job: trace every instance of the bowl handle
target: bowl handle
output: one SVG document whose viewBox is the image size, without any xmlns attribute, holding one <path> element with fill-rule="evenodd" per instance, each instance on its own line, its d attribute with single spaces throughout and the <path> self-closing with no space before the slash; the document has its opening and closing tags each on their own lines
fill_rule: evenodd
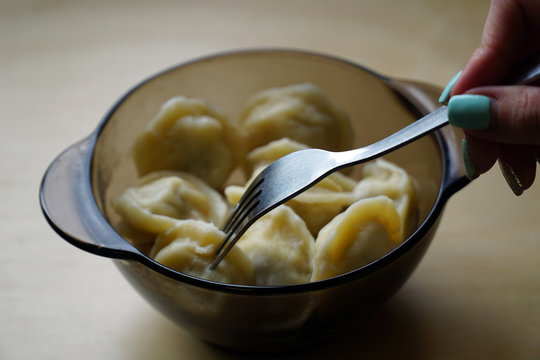
<svg viewBox="0 0 540 360">
<path fill-rule="evenodd" d="M 445 196 L 448 198 L 471 182 L 467 179 L 461 153 L 461 138 L 464 136 L 461 130 L 451 126 L 446 126 L 436 132 L 443 148 L 443 153 L 445 157 L 444 162 L 445 166 L 442 187 Z M 392 89 L 409 103 L 414 110 L 418 112 L 419 118 L 426 115 L 440 107 L 438 99 L 442 90 L 436 86 L 420 82 L 404 80 L 386 79 L 384 80 Z"/>
<path fill-rule="evenodd" d="M 92 151 L 95 140 L 95 133 L 66 149 L 51 163 L 42 180 L 40 191 L 40 202 L 43 213 L 51 226 L 59 235 L 72 244 L 86 251 L 105 257 L 121 259 L 135 259 L 140 257 L 141 253 L 112 229 L 100 211 L 94 199 L 90 181 L 90 170 Z"/>
</svg>

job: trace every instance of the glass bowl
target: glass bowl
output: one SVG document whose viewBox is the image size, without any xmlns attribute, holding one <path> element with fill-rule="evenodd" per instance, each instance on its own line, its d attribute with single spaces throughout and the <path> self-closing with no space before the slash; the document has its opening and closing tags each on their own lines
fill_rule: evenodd
<svg viewBox="0 0 540 360">
<path fill-rule="evenodd" d="M 196 336 L 214 344 L 249 351 L 275 351 L 300 348 L 321 342 L 352 327 L 357 328 L 373 311 L 398 290 L 411 274 L 423 256 L 435 233 L 445 204 L 450 196 L 467 184 L 461 160 L 457 137 L 452 128 L 446 127 L 384 157 L 406 169 L 419 183 L 419 226 L 410 237 L 390 253 L 364 267 L 333 278 L 306 284 L 269 287 L 223 284 L 198 278 L 171 270 L 157 263 L 122 238 L 116 230 L 119 220 L 111 201 L 126 188 L 136 182 L 137 176 L 131 153 L 133 141 L 166 100 L 177 95 L 200 98 L 218 106 L 232 118 L 238 117 L 242 107 L 250 96 L 263 89 L 307 82 L 315 83 L 337 106 L 349 113 L 355 132 L 355 148 L 370 144 L 396 131 L 437 107 L 436 99 L 441 89 L 426 84 L 387 78 L 354 63 L 328 55 L 285 49 L 252 49 L 211 55 L 170 68 L 143 81 L 130 90 L 115 103 L 92 134 L 68 148 L 53 161 L 43 179 L 40 195 L 41 205 L 46 218 L 56 232 L 70 243 L 88 252 L 113 259 L 120 271 L 139 293 L 160 311 Z"/>
</svg>

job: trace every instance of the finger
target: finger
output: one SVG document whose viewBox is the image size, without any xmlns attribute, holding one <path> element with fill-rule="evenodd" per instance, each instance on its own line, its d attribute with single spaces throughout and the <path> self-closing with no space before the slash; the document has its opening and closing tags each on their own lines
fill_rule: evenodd
<svg viewBox="0 0 540 360">
<path fill-rule="evenodd" d="M 485 95 L 490 99 L 489 116 L 488 124 L 486 129 L 470 130 L 469 134 L 479 138 L 495 142 L 510 144 L 533 145 L 540 145 L 540 87 L 526 86 L 494 86 L 490 87 L 475 88 L 465 94 Z M 458 113 L 458 118 L 455 122 L 464 128 L 468 128 L 468 123 L 472 123 L 475 120 L 465 112 Z M 452 98 L 452 102 L 459 103 L 460 97 L 465 95 L 460 95 Z M 449 105 L 449 112 L 453 105 Z"/>
<path fill-rule="evenodd" d="M 460 94 L 471 88 L 481 86 L 499 84 L 511 68 L 515 64 L 524 57 L 540 49 L 540 19 L 537 15 L 540 11 L 540 2 L 535 0 L 517 0 L 513 1 L 501 0 L 492 0 L 484 28 L 481 44 L 471 57 L 453 88 L 452 95 Z"/>
<path fill-rule="evenodd" d="M 463 155 L 467 176 L 469 179 L 473 179 L 486 172 L 491 169 L 499 157 L 500 153 L 500 144 L 495 142 L 488 141 L 481 138 L 478 138 L 467 133 L 466 132 L 463 144 L 462 142 L 463 150 Z"/>
<path fill-rule="evenodd" d="M 500 169 L 511 190 L 518 196 L 520 195 L 533 184 L 536 173 L 536 158 L 535 154 L 538 148 L 532 148 L 529 146 L 503 145 L 501 148 L 501 152 L 499 160 Z"/>
</svg>

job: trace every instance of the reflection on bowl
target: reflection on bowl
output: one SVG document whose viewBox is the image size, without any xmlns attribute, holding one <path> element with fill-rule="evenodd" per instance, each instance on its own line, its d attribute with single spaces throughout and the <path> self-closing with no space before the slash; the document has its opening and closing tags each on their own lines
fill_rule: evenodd
<svg viewBox="0 0 540 360">
<path fill-rule="evenodd" d="M 454 132 L 448 127 L 390 154 L 386 158 L 398 164 L 417 180 L 419 187 L 419 204 L 418 227 L 406 241 L 385 256 L 357 270 L 326 280 L 296 285 L 265 287 L 216 283 L 165 269 L 118 235 L 121 219 L 114 209 L 113 202 L 122 191 L 136 182 L 138 178 L 131 151 L 134 140 L 165 101 L 177 95 L 204 99 L 219 106 L 232 117 L 238 117 L 244 103 L 253 94 L 263 89 L 307 82 L 315 84 L 336 104 L 350 115 L 355 134 L 355 148 L 379 140 L 415 120 L 419 115 L 435 108 L 439 90 L 428 85 L 389 79 L 350 62 L 324 55 L 293 50 L 259 49 L 225 53 L 206 57 L 171 68 L 142 82 L 117 101 L 93 134 L 66 150 L 51 165 L 42 182 L 41 201 L 46 218 L 54 229 L 69 242 L 91 253 L 112 258 L 124 276 L 148 301 L 167 316 L 198 337 L 215 344 L 244 350 L 273 351 L 303 347 L 318 343 L 352 326 L 357 328 L 364 318 L 399 289 L 413 271 L 427 249 L 437 227 L 443 207 L 450 196 L 466 184 Z"/>
</svg>

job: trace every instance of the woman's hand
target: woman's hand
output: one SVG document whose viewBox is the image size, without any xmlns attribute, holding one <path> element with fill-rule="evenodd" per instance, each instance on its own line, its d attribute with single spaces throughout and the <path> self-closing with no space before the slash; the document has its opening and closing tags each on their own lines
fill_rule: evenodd
<svg viewBox="0 0 540 360">
<path fill-rule="evenodd" d="M 489 12 L 483 33 L 481 45 L 477 48 L 461 73 L 451 81 L 441 96 L 441 102 L 447 102 L 449 95 L 448 114 L 450 123 L 464 129 L 463 154 L 468 177 L 472 179 L 489 170 L 498 159 L 504 177 L 515 194 L 519 195 L 534 182 L 537 162 L 540 156 L 540 87 L 532 86 L 498 86 L 513 67 L 522 59 L 540 50 L 540 0 L 493 0 Z"/>
</svg>

